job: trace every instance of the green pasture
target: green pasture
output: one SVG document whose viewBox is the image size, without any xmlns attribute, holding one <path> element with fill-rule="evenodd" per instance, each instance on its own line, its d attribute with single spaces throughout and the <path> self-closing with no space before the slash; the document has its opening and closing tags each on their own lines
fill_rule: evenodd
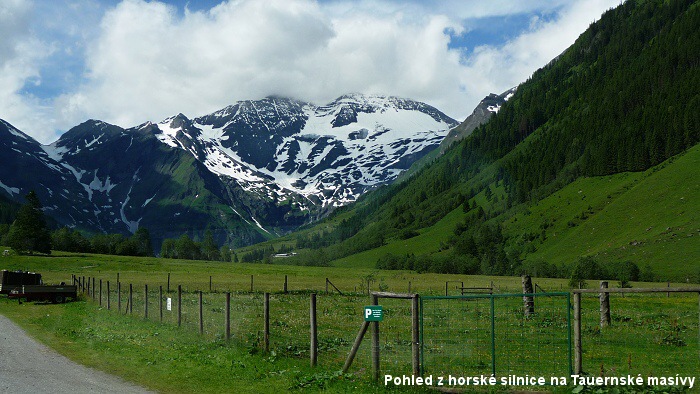
<svg viewBox="0 0 700 394">
<path fill-rule="evenodd" d="M 77 362 L 115 374 L 158 392 L 276 392 L 297 391 L 360 392 L 428 392 L 424 389 L 387 386 L 372 383 L 369 332 L 348 374 L 339 373 L 363 321 L 362 308 L 371 302 L 365 291 L 369 279 L 371 290 L 407 292 L 410 281 L 411 291 L 426 296 L 445 296 L 458 296 L 460 287 L 492 287 L 496 295 L 521 292 L 520 278 L 430 274 L 401 271 L 183 261 L 162 259 L 57 253 L 51 256 L 3 256 L 0 269 L 24 269 L 42 273 L 46 283 L 69 282 L 72 275 L 95 279 L 95 295 L 83 294 L 79 302 L 63 304 L 19 303 L 0 297 L 0 312 L 14 320 L 35 337 Z M 511 374 L 567 375 L 570 362 L 565 329 L 568 317 L 565 297 L 538 297 L 535 316 L 525 319 L 522 314 L 522 296 L 496 298 L 492 331 L 489 299 L 424 301 L 424 366 L 426 374 L 479 375 L 492 373 L 491 345 L 496 347 L 496 376 Z M 584 369 L 591 374 L 632 373 L 692 373 L 698 364 L 698 295 L 662 295 L 613 298 L 613 327 L 597 331 L 597 298 L 584 296 Z M 410 301 L 382 298 L 385 313 L 380 340 L 382 374 L 411 374 L 411 330 Z M 317 293 L 318 334 L 319 352 L 317 368 L 309 367 L 309 302 L 311 292 Z M 270 353 L 263 352 L 263 292 L 270 292 Z M 533 278 L 539 289 L 554 292 L 567 291 L 566 280 Z M 225 292 L 231 292 L 231 340 L 225 341 Z M 177 285 L 182 287 L 182 321 L 177 327 Z M 199 295 L 202 290 L 203 334 L 199 335 Z M 344 294 L 338 294 L 332 287 L 325 293 L 326 277 Z M 567 392 L 572 388 L 547 387 L 539 390 Z M 652 283 L 633 283 L 635 287 L 660 286 Z M 285 274 L 288 281 L 288 293 L 282 293 Z M 145 316 L 146 284 L 149 313 Z M 173 307 L 169 312 L 165 307 L 169 297 Z M 117 294 L 117 273 L 122 291 Z M 249 291 L 252 274 L 254 291 Z M 131 284 L 131 305 L 127 293 Z M 110 281 L 109 310 L 107 285 Z M 166 287 L 170 273 L 170 292 Z"/>
</svg>

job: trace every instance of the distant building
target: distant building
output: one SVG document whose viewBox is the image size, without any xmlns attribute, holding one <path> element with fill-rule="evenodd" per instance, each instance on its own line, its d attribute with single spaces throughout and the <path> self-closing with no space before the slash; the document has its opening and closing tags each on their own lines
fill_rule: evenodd
<svg viewBox="0 0 700 394">
<path fill-rule="evenodd" d="M 289 253 L 282 253 L 273 255 L 273 258 L 286 258 L 296 256 L 297 254 L 296 252 L 293 252 Z"/>
</svg>

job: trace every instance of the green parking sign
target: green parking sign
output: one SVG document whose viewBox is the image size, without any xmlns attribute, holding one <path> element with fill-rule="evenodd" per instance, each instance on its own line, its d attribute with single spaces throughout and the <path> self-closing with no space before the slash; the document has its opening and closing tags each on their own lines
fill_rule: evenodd
<svg viewBox="0 0 700 394">
<path fill-rule="evenodd" d="M 382 306 L 378 305 L 373 305 L 369 306 L 364 306 L 364 317 L 365 321 L 372 322 L 379 322 L 383 320 L 383 311 Z"/>
</svg>

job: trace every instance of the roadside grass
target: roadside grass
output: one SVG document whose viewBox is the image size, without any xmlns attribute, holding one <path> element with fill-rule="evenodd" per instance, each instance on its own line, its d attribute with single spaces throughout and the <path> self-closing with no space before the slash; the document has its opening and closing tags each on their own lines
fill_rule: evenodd
<svg viewBox="0 0 700 394">
<path fill-rule="evenodd" d="M 365 373 L 341 375 L 337 363 L 312 369 L 307 359 L 279 355 L 274 352 L 267 354 L 251 352 L 249 348 L 228 344 L 222 340 L 212 340 L 198 335 L 193 331 L 166 324 L 126 317 L 84 301 L 59 305 L 41 304 L 18 304 L 3 297 L 0 301 L 0 313 L 12 319 L 37 339 L 77 362 L 118 376 L 152 390 L 165 393 L 221 393 L 225 392 L 248 393 L 287 392 L 293 391 L 356 392 L 380 393 L 396 391 L 395 388 L 372 384 Z M 409 389 L 401 392 L 426 392 L 419 389 Z"/>
</svg>

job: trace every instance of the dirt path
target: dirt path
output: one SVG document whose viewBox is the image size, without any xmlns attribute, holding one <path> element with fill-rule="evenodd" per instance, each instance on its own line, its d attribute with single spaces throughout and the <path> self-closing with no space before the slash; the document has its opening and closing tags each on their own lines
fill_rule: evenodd
<svg viewBox="0 0 700 394">
<path fill-rule="evenodd" d="M 66 358 L 28 336 L 22 329 L 4 316 L 0 315 L 0 393 L 30 393 L 34 394 L 45 393 L 147 393 L 148 391 L 111 375 L 85 367 Z"/>
</svg>

